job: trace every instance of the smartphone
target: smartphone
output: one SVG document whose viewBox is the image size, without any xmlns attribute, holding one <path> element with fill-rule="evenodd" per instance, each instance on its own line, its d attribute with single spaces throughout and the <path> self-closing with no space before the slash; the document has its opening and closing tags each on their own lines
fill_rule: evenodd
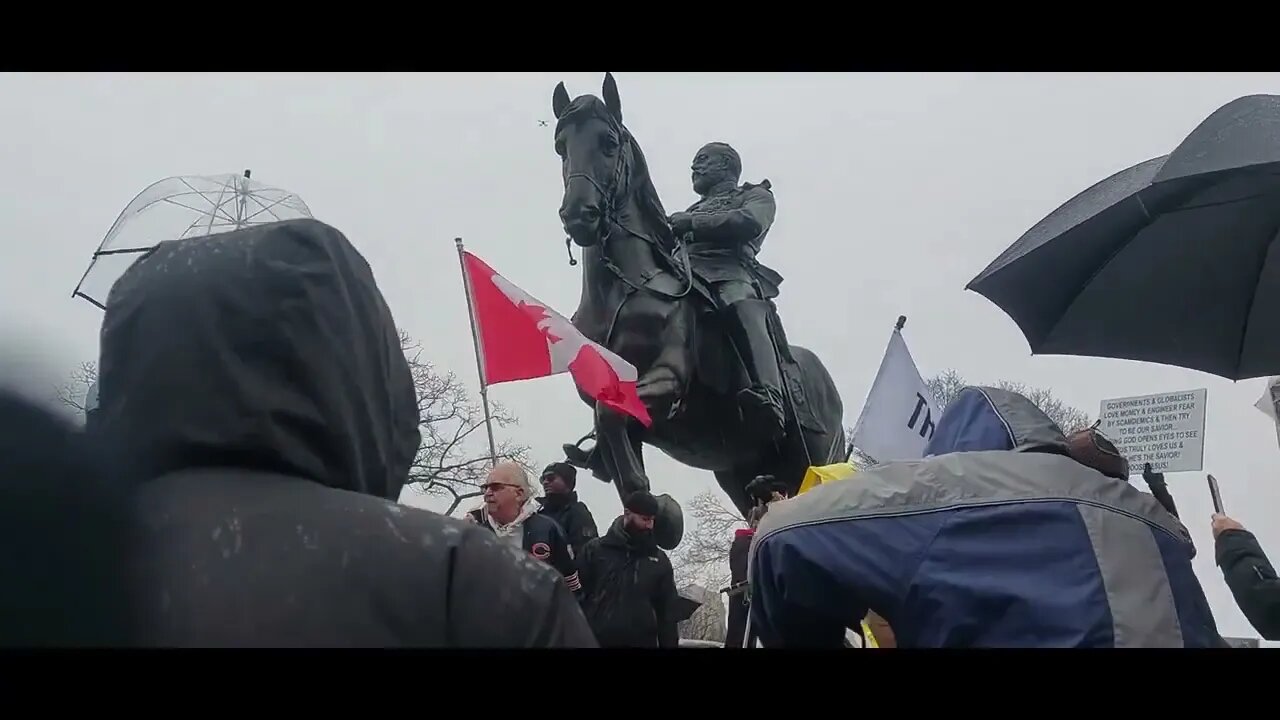
<svg viewBox="0 0 1280 720">
<path fill-rule="evenodd" d="M 1216 480 L 1212 474 L 1207 474 L 1208 483 L 1214 506 L 1215 513 L 1224 514 L 1223 504 L 1218 484 Z"/>
</svg>

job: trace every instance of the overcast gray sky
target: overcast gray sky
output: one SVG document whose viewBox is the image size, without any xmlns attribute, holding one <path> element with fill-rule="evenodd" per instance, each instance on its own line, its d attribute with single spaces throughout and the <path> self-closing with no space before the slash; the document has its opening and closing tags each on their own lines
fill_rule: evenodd
<svg viewBox="0 0 1280 720">
<path fill-rule="evenodd" d="M 786 276 L 779 305 L 791 339 L 821 355 L 843 393 L 848 423 L 855 421 L 897 315 L 909 316 L 905 338 L 924 375 L 952 367 L 973 381 L 1015 380 L 1053 388 L 1060 397 L 1096 416 L 1102 398 L 1208 387 L 1206 467 L 1220 479 L 1228 511 L 1257 533 L 1266 549 L 1280 559 L 1280 532 L 1272 520 L 1280 504 L 1276 430 L 1253 406 L 1264 381 L 1233 383 L 1192 371 L 1127 361 L 1032 356 L 1017 328 L 998 308 L 962 288 L 986 263 L 1046 214 L 1087 186 L 1128 165 L 1168 152 L 1203 118 L 1231 99 L 1280 87 L 1276 74 L 751 74 L 617 73 L 625 120 L 644 148 L 668 212 L 692 203 L 687 164 L 698 147 L 712 139 L 732 143 L 743 156 L 745 181 L 772 180 L 779 212 L 761 258 Z M 254 179 L 299 193 L 317 217 L 343 230 L 369 260 L 401 326 L 422 341 L 430 358 L 475 385 L 474 360 L 454 247 L 455 235 L 510 280 L 567 315 L 576 307 L 581 269 L 567 266 L 557 211 L 562 189 L 549 126 L 552 88 L 563 79 L 572 95 L 599 92 L 603 72 L 466 74 L 0 74 L 0 168 L 0 293 L 9 339 L 21 334 L 26 363 L 54 379 L 96 356 L 100 310 L 69 295 L 116 214 L 144 187 L 166 176 L 254 171 Z M 538 464 L 558 458 L 558 447 L 587 431 L 591 415 L 564 376 L 495 387 L 491 393 L 525 421 L 515 436 L 534 447 Z M 1225 635 L 1256 635 L 1236 608 L 1213 562 L 1209 497 L 1202 472 L 1170 476 L 1171 487 L 1199 549 L 1196 567 Z M 683 500 L 714 486 L 714 479 L 648 452 L 655 489 Z M 603 526 L 620 510 L 613 490 L 584 475 L 578 488 Z"/>
</svg>

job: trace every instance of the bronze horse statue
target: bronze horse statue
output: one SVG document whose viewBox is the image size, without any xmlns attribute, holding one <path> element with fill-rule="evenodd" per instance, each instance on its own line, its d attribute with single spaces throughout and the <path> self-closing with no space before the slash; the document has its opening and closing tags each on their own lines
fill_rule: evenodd
<svg viewBox="0 0 1280 720">
<path fill-rule="evenodd" d="M 734 395 L 743 376 L 742 363 L 715 315 L 706 285 L 694 272 L 658 196 L 640 146 L 624 126 L 616 83 L 606 74 L 602 99 L 589 94 L 570 100 L 562 82 L 554 89 L 555 149 L 561 159 L 565 190 L 560 212 L 568 239 L 582 248 L 582 292 L 572 323 L 587 336 L 625 359 L 639 370 L 638 392 L 654 422 L 649 428 L 582 395 L 595 408 L 594 432 L 564 448 L 570 462 L 615 485 L 621 497 L 651 487 L 643 465 L 642 444 L 650 444 L 682 464 L 713 472 L 720 486 L 745 518 L 754 503 L 745 488 L 758 475 L 773 475 L 795 493 L 808 467 L 845 460 L 842 400 L 821 359 L 803 347 L 788 344 L 771 301 L 770 326 L 785 388 L 786 430 L 781 439 L 764 439 L 743 419 Z M 683 534 L 683 517 L 678 503 L 662 494 L 654 539 L 667 550 L 678 546 Z M 588 452 L 579 447 L 591 437 L 597 442 Z"/>
</svg>

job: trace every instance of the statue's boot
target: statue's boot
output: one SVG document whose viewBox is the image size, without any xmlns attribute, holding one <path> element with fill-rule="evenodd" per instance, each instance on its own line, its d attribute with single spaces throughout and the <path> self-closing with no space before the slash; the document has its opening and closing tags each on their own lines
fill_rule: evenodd
<svg viewBox="0 0 1280 720">
<path fill-rule="evenodd" d="M 583 450 L 578 444 L 565 444 L 561 447 L 569 464 L 582 469 L 590 470 L 593 476 L 604 482 L 613 482 L 604 465 L 602 454 L 597 446 L 593 446 L 590 450 Z"/>
<path fill-rule="evenodd" d="M 739 407 L 747 424 L 759 430 L 767 440 L 776 440 L 784 434 L 786 421 L 782 380 L 775 349 L 767 326 L 770 307 L 766 301 L 752 299 L 736 302 L 727 309 L 729 331 L 742 359 L 750 386 L 738 392 Z"/>
</svg>

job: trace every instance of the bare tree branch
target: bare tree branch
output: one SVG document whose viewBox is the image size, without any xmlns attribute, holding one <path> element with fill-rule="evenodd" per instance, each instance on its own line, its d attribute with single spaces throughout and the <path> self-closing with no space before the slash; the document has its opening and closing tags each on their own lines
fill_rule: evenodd
<svg viewBox="0 0 1280 720">
<path fill-rule="evenodd" d="M 955 369 L 947 369 L 925 381 L 939 409 L 944 409 L 967 384 L 964 378 Z"/>
<path fill-rule="evenodd" d="M 1031 387 L 1023 383 L 1002 380 L 995 384 L 1000 388 L 1021 394 L 1047 414 L 1066 434 L 1088 426 L 1093 422 L 1088 413 L 1063 402 L 1054 395 L 1051 388 Z M 955 369 L 948 369 L 926 381 L 940 409 L 944 409 L 961 389 L 969 384 Z"/>
<path fill-rule="evenodd" d="M 690 500 L 685 510 L 686 521 L 693 520 L 690 529 L 671 558 L 678 586 L 697 584 L 715 591 L 728 584 L 730 576 L 727 560 L 735 529 L 747 527 L 737 510 L 726 506 L 717 492 L 702 492 Z"/>
<path fill-rule="evenodd" d="M 417 491 L 428 495 L 451 498 L 446 514 L 452 514 L 467 500 L 481 496 L 480 488 L 491 466 L 483 408 L 454 373 L 440 374 L 423 355 L 421 346 L 401 330 L 401 345 L 411 369 L 418 399 L 422 442 L 410 472 L 409 484 Z M 497 460 L 512 460 L 528 468 L 531 464 L 529 447 L 503 438 L 496 446 Z M 490 414 L 496 430 L 514 427 L 518 422 L 517 418 L 499 403 L 490 403 Z"/>
<path fill-rule="evenodd" d="M 98 375 L 96 364 L 92 362 L 83 362 L 78 368 L 71 373 L 67 381 L 62 387 L 58 388 L 56 396 L 58 401 L 81 414 L 85 412 L 85 405 L 89 388 L 97 381 Z"/>
<path fill-rule="evenodd" d="M 451 488 L 447 488 L 453 493 L 454 498 L 449 507 L 444 514 L 451 515 L 458 507 L 465 500 L 483 495 L 479 490 L 460 494 Z"/>
</svg>

